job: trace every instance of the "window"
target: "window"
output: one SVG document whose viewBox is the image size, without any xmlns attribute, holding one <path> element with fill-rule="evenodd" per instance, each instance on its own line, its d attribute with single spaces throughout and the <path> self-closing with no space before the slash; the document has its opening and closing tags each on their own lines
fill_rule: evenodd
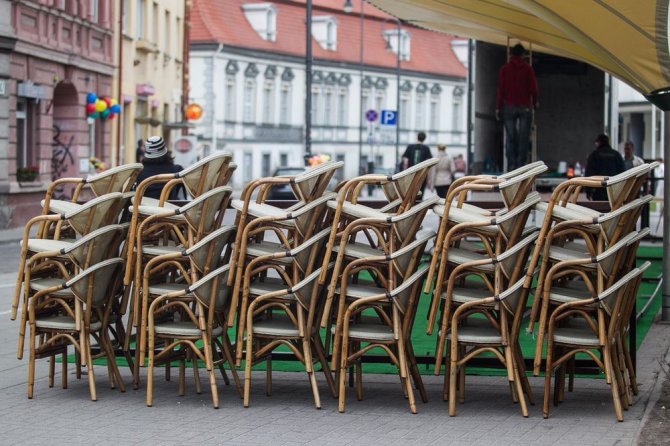
<svg viewBox="0 0 670 446">
<path fill-rule="evenodd" d="M 280 167 L 284 167 L 288 166 L 288 154 L 286 153 L 280 153 Z M 340 170 L 342 169 L 337 169 Z"/>
<path fill-rule="evenodd" d="M 430 130 L 435 131 L 439 131 L 439 97 L 435 95 L 431 95 L 430 110 Z"/>
<path fill-rule="evenodd" d="M 416 130 L 422 130 L 425 125 L 424 121 L 425 107 L 425 93 L 417 93 L 416 102 L 415 119 L 416 117 L 415 126 Z"/>
<path fill-rule="evenodd" d="M 276 41 L 276 18 L 277 12 L 275 6 L 271 3 L 250 3 L 241 5 L 247 20 L 256 33 L 264 40 L 272 41 Z"/>
<path fill-rule="evenodd" d="M 171 53 L 171 30 L 170 13 L 166 9 L 164 20 L 165 20 L 163 33 L 164 39 L 164 53 Z"/>
<path fill-rule="evenodd" d="M 122 7 L 123 11 L 122 20 L 122 32 L 127 34 L 128 28 L 127 22 L 128 18 L 128 0 L 122 0 Z"/>
<path fill-rule="evenodd" d="M 159 41 L 159 8 L 158 3 L 154 2 L 152 10 L 152 28 L 153 26 L 152 33 L 153 31 L 152 42 L 158 45 Z"/>
<path fill-rule="evenodd" d="M 243 180 L 245 183 L 250 181 L 253 177 L 253 158 L 251 153 L 245 151 L 243 159 Z"/>
<path fill-rule="evenodd" d="M 275 84 L 274 80 L 267 80 L 264 85 L 263 114 L 263 122 L 271 125 L 274 121 L 274 108 Z"/>
<path fill-rule="evenodd" d="M 410 34 L 406 30 L 394 28 L 383 31 L 384 37 L 390 50 L 396 54 L 400 53 L 401 60 L 406 61 L 410 61 Z"/>
<path fill-rule="evenodd" d="M 283 83 L 280 98 L 280 124 L 287 125 L 291 123 L 291 86 L 287 83 Z"/>
<path fill-rule="evenodd" d="M 461 131 L 461 113 L 462 115 L 461 98 L 459 97 L 454 97 L 453 105 L 452 118 L 452 131 Z"/>
<path fill-rule="evenodd" d="M 322 123 L 327 125 L 332 124 L 333 120 L 333 93 L 332 88 L 326 88 L 324 98 L 324 110 Z"/>
<path fill-rule="evenodd" d="M 34 149 L 35 145 L 34 136 L 35 105 L 28 102 L 28 99 L 17 99 L 16 120 L 16 128 L 17 140 L 16 144 L 17 150 L 17 167 L 28 167 L 36 164 Z"/>
<path fill-rule="evenodd" d="M 384 106 L 385 92 L 382 90 L 378 90 L 377 92 L 376 90 L 375 101 L 375 109 L 379 115 Z"/>
<path fill-rule="evenodd" d="M 314 87 L 312 91 L 311 118 L 313 124 L 320 124 L 320 115 L 321 117 L 320 108 L 321 104 L 320 103 L 320 90 L 318 87 Z"/>
<path fill-rule="evenodd" d="M 344 179 L 344 170 L 346 170 L 342 168 L 335 170 L 335 174 L 334 176 L 338 184 L 340 182 Z M 335 158 L 336 162 L 345 162 L 345 155 L 343 154 L 337 154 Z"/>
<path fill-rule="evenodd" d="M 183 42 L 182 35 L 183 30 L 182 25 L 181 19 L 177 17 L 176 22 L 176 40 L 175 38 L 176 43 L 175 47 L 174 52 L 173 52 L 176 57 L 181 57 L 182 51 Z"/>
<path fill-rule="evenodd" d="M 89 0 L 89 15 L 90 21 L 94 23 L 98 23 L 99 17 L 99 5 L 98 0 Z"/>
<path fill-rule="evenodd" d="M 363 89 L 361 93 L 362 111 L 361 121 L 361 125 L 365 126 L 367 121 L 366 122 L 365 114 L 370 108 L 370 101 L 369 99 L 370 91 L 366 89 Z"/>
<path fill-rule="evenodd" d="M 261 173 L 262 177 L 267 177 L 271 176 L 271 154 L 269 153 L 263 153 L 262 158 L 262 171 Z"/>
<path fill-rule="evenodd" d="M 265 26 L 266 32 L 266 40 L 275 41 L 276 37 L 276 11 L 272 8 L 268 8 L 266 15 L 266 22 Z"/>
<path fill-rule="evenodd" d="M 231 121 L 236 121 L 235 110 L 235 77 L 231 75 L 227 77 L 226 81 L 225 98 L 225 113 L 224 120 Z"/>
<path fill-rule="evenodd" d="M 344 88 L 340 88 L 338 96 L 338 104 L 337 111 L 338 115 L 337 120 L 337 126 L 347 126 L 348 98 L 348 89 Z"/>
<path fill-rule="evenodd" d="M 255 100 L 256 84 L 255 79 L 246 79 L 244 88 L 243 109 L 243 122 L 254 122 L 255 118 Z"/>
<path fill-rule="evenodd" d="M 145 17 L 145 8 L 146 10 L 145 0 L 137 0 L 136 6 L 137 10 L 136 11 L 136 38 L 141 39 L 145 37 L 144 23 Z"/>
<path fill-rule="evenodd" d="M 312 23 L 312 35 L 320 47 L 329 51 L 335 51 L 337 48 L 337 22 L 334 16 L 327 15 L 329 16 L 313 16 Z"/>
<path fill-rule="evenodd" d="M 401 128 L 408 129 L 410 125 L 409 120 L 410 115 L 409 104 L 409 95 L 406 93 L 402 93 L 400 100 L 400 108 L 399 115 Z"/>
</svg>

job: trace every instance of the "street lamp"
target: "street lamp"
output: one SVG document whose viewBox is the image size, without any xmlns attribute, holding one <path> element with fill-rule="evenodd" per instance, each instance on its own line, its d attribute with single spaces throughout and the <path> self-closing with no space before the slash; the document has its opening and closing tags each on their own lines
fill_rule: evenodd
<svg viewBox="0 0 670 446">
<path fill-rule="evenodd" d="M 312 41 L 311 37 L 312 33 L 312 0 L 307 0 L 306 5 L 306 34 L 305 77 L 305 85 L 306 89 L 305 100 L 305 146 L 304 161 L 306 166 L 311 155 L 311 147 L 312 141 L 311 137 L 312 117 L 312 64 L 313 60 L 312 55 Z"/>
<path fill-rule="evenodd" d="M 365 111 L 363 108 L 363 83 L 364 43 L 364 25 L 365 21 L 364 10 L 365 1 L 361 0 L 360 17 L 359 61 L 359 66 L 360 70 L 359 75 L 360 80 L 359 85 L 359 137 L 358 158 L 359 174 L 363 174 L 361 163 L 362 158 L 363 136 L 363 118 Z M 353 10 L 353 5 L 352 0 L 346 0 L 343 7 L 344 13 L 351 13 Z"/>
<path fill-rule="evenodd" d="M 394 162 L 394 168 L 397 168 L 398 164 L 399 143 L 400 135 L 400 80 L 401 58 L 402 45 L 401 30 L 401 20 L 395 17 L 391 18 L 387 18 L 384 22 L 385 25 L 389 21 L 395 21 L 397 26 L 396 33 L 397 52 L 396 65 L 396 136 Z M 392 51 L 391 39 L 390 35 L 384 33 L 386 38 L 386 49 Z"/>
</svg>

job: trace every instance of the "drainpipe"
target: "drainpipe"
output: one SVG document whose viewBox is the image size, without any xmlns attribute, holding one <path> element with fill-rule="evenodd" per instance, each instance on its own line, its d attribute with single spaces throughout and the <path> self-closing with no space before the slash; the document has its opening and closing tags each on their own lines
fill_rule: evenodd
<svg viewBox="0 0 670 446">
<path fill-rule="evenodd" d="M 185 114 L 187 105 L 189 100 L 189 57 L 190 35 L 190 20 L 192 0 L 185 0 L 184 9 L 184 16 L 183 25 L 184 23 L 183 38 L 182 65 L 182 99 L 181 103 L 182 115 L 182 122 L 187 122 Z M 188 135 L 188 128 L 182 128 L 181 133 L 184 136 Z"/>
<path fill-rule="evenodd" d="M 118 53 L 117 98 L 119 104 L 123 104 L 122 92 L 123 70 L 123 24 L 124 2 L 120 0 L 118 25 L 119 29 L 118 38 Z M 124 159 L 121 149 L 122 145 L 121 138 L 121 133 L 122 119 L 126 119 L 124 115 L 120 112 L 116 124 L 116 140 L 117 144 L 116 151 L 116 158 L 112 164 L 120 165 Z"/>
</svg>

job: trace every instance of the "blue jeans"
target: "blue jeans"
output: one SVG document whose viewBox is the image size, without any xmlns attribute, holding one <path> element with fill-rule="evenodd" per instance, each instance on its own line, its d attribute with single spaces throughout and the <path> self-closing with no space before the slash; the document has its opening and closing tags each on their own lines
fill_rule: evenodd
<svg viewBox="0 0 670 446">
<path fill-rule="evenodd" d="M 506 153 L 508 165 L 508 172 L 526 164 L 527 155 L 530 145 L 531 108 L 525 106 L 509 105 L 505 105 L 503 111 L 503 119 L 506 135 Z"/>
</svg>

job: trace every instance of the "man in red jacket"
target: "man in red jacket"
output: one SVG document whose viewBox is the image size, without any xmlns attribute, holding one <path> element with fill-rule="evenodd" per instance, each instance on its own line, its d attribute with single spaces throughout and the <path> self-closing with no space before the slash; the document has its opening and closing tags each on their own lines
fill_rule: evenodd
<svg viewBox="0 0 670 446">
<path fill-rule="evenodd" d="M 537 83 L 533 68 L 522 59 L 525 49 L 519 42 L 511 50 L 511 55 L 508 62 L 500 68 L 497 94 L 496 119 L 500 119 L 501 109 L 506 135 L 506 152 L 508 164 L 508 171 L 523 166 L 526 162 L 527 155 L 530 144 L 531 107 L 539 108 L 539 95 Z"/>
</svg>

